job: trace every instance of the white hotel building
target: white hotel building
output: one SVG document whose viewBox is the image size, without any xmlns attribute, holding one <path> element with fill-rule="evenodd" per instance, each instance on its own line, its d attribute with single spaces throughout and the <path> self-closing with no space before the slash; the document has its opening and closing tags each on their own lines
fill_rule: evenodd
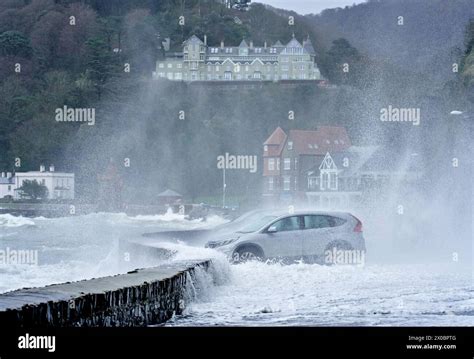
<svg viewBox="0 0 474 359">
<path fill-rule="evenodd" d="M 208 46 L 206 36 L 203 41 L 194 35 L 184 42 L 182 52 L 166 54 L 166 60 L 156 62 L 156 70 L 153 75 L 158 79 L 167 79 L 173 81 L 266 81 L 299 80 L 321 80 L 321 74 L 315 62 L 315 51 L 309 38 L 301 43 L 293 37 L 285 46 L 279 41 L 269 47 L 266 42 L 261 46 L 255 46 L 251 40 L 248 44 L 244 39 L 239 46 L 224 46 L 224 41 L 218 46 Z"/>
<path fill-rule="evenodd" d="M 44 185 L 48 190 L 48 199 L 74 199 L 75 183 L 75 176 L 73 173 L 57 172 L 52 164 L 47 172 L 45 166 L 41 165 L 39 171 L 17 172 L 13 174 L 10 172 L 2 172 L 0 179 L 0 199 L 9 196 L 15 199 L 19 199 L 21 198 L 19 189 L 21 188 L 25 180 L 36 181 L 40 184 Z"/>
</svg>

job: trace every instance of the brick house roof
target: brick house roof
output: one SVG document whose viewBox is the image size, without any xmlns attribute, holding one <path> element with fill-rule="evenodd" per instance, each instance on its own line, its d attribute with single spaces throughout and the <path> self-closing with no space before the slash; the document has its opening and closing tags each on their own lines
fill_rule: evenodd
<svg viewBox="0 0 474 359">
<path fill-rule="evenodd" d="M 263 144 L 268 146 L 268 150 L 265 156 L 279 156 L 282 150 L 287 142 L 292 142 L 295 153 L 299 155 L 324 155 L 328 152 L 332 153 L 345 151 L 351 147 L 351 142 L 346 130 L 344 127 L 332 126 L 321 126 L 316 130 L 290 130 L 289 137 L 279 126 Z"/>
<path fill-rule="evenodd" d="M 339 152 L 346 151 L 351 146 L 351 142 L 345 128 L 344 127 L 326 126 L 321 126 L 315 131 L 295 130 L 291 130 L 288 141 L 292 141 L 294 150 L 301 155 L 324 155 L 328 152 Z"/>
<path fill-rule="evenodd" d="M 264 156 L 279 156 L 281 153 L 282 149 L 283 149 L 287 139 L 287 136 L 285 132 L 279 127 L 277 127 L 277 128 L 264 143 L 265 146 L 268 146 L 268 151 L 264 152 Z"/>
</svg>

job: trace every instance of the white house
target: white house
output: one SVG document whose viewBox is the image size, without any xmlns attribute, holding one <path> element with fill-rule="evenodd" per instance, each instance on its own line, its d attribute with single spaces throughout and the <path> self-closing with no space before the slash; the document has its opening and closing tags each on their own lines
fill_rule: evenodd
<svg viewBox="0 0 474 359">
<path fill-rule="evenodd" d="M 11 172 L 4 173 L 3 171 L 1 174 L 0 181 L 0 198 L 4 198 L 5 196 L 9 196 L 13 197 L 14 195 L 14 180 Z"/>
<path fill-rule="evenodd" d="M 12 176 L 11 173 L 2 173 L 2 177 L 0 179 L 0 198 L 3 198 L 8 195 L 12 196 L 15 200 L 21 198 L 19 189 L 21 188 L 25 180 L 36 181 L 45 186 L 48 190 L 48 199 L 74 199 L 75 183 L 75 177 L 74 173 L 56 172 L 53 165 L 49 166 L 49 171 L 46 171 L 45 165 L 41 165 L 39 171 L 17 172 Z"/>
</svg>

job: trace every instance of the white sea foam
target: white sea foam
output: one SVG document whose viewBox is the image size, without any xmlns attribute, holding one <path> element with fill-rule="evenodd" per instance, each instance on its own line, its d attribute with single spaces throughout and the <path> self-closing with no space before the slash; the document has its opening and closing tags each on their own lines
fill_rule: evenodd
<svg viewBox="0 0 474 359">
<path fill-rule="evenodd" d="M 3 227 L 11 227 L 30 226 L 34 226 L 35 224 L 34 220 L 29 218 L 21 217 L 14 216 L 10 214 L 0 214 L 0 228 Z"/>
</svg>

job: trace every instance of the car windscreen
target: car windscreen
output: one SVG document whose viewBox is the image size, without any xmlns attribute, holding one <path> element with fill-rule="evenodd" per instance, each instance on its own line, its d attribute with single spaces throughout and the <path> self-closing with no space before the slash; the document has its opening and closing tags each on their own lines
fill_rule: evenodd
<svg viewBox="0 0 474 359">
<path fill-rule="evenodd" d="M 265 215 L 263 216 L 256 216 L 248 219 L 248 220 L 247 224 L 241 227 L 237 232 L 238 233 L 249 233 L 254 232 L 258 230 L 278 217 L 274 215 Z"/>
<path fill-rule="evenodd" d="M 244 213 L 238 217 L 228 222 L 221 224 L 218 225 L 213 228 L 214 230 L 219 231 L 238 230 L 242 227 L 246 225 L 248 223 L 248 219 L 253 217 L 260 216 L 263 214 L 264 210 L 260 209 L 258 210 L 254 210 L 247 212 Z"/>
</svg>

